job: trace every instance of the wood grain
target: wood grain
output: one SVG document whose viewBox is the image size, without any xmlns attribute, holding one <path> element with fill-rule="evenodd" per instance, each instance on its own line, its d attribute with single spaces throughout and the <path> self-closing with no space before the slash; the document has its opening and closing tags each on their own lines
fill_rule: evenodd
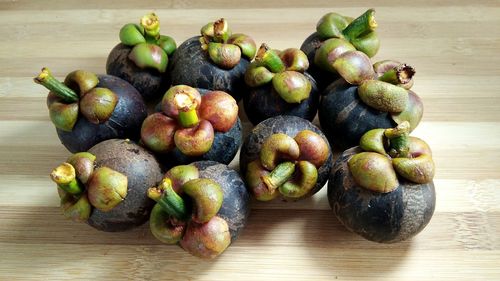
<svg viewBox="0 0 500 281">
<path fill-rule="evenodd" d="M 0 280 L 170 280 L 480 280 L 500 280 L 500 137 L 500 5 L 499 1 L 378 1 L 347 1 L 257 0 L 238 3 L 226 0 L 114 1 L 54 1 L 0 0 L 0 161 Z M 153 10 L 162 18 L 162 32 L 173 36 L 179 43 L 197 33 L 203 24 L 222 16 L 228 19 L 234 30 L 252 35 L 257 43 L 266 42 L 274 48 L 298 47 L 313 30 L 318 19 L 329 10 L 356 16 L 373 5 L 376 9 L 382 46 L 376 59 L 397 59 L 413 65 L 417 70 L 415 90 L 425 101 L 424 120 L 414 133 L 431 144 L 437 168 L 436 180 L 437 200 L 435 215 L 426 229 L 411 241 L 388 245 L 372 243 L 350 233 L 335 219 L 328 205 L 325 188 L 308 200 L 292 203 L 275 202 L 267 203 L 252 202 L 252 213 L 249 224 L 240 238 L 217 260 L 210 262 L 197 260 L 177 247 L 163 245 L 153 238 L 146 225 L 126 233 L 104 233 L 64 219 L 59 210 L 57 192 L 47 176 L 49 170 L 69 155 L 60 143 L 48 118 L 45 102 L 46 91 L 31 82 L 42 66 L 49 66 L 58 78 L 75 69 L 85 69 L 102 73 L 107 54 L 118 41 L 117 31 L 124 23 L 135 21 L 146 12 Z M 237 160 L 230 164 L 237 169 Z"/>
</svg>

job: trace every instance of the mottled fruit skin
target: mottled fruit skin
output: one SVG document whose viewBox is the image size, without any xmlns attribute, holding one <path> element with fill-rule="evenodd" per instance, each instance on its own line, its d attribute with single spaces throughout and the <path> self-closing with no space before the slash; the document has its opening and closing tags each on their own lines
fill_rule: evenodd
<svg viewBox="0 0 500 281">
<path fill-rule="evenodd" d="M 220 185 L 223 192 L 223 203 L 217 215 L 225 220 L 228 224 L 231 237 L 231 243 L 235 241 L 243 228 L 245 227 L 250 211 L 249 198 L 250 198 L 243 181 L 238 173 L 225 165 L 212 161 L 199 161 L 192 164 L 199 169 L 199 177 L 211 179 L 215 181 Z"/>
<path fill-rule="evenodd" d="M 240 61 L 234 68 L 227 70 L 221 68 L 215 65 L 210 59 L 206 51 L 202 50 L 199 40 L 199 36 L 195 36 L 182 43 L 177 49 L 169 63 L 172 85 L 177 85 L 181 84 L 188 85 L 193 87 L 224 91 L 233 96 L 239 102 L 245 89 L 244 75 L 249 62 L 247 59 L 242 57 Z"/>
<path fill-rule="evenodd" d="M 154 69 L 143 69 L 137 66 L 133 61 L 128 58 L 128 56 L 133 47 L 127 46 L 121 43 L 120 43 L 114 47 L 108 56 L 106 64 L 106 73 L 112 75 L 122 78 L 132 84 L 139 92 L 145 100 L 152 100 L 156 98 L 160 98 L 166 91 L 170 83 L 170 79 L 168 72 L 162 73 Z"/>
<path fill-rule="evenodd" d="M 128 138 L 134 140 L 139 139 L 141 126 L 143 121 L 147 115 L 147 109 L 142 97 L 136 89 L 127 82 L 117 77 L 109 75 L 98 75 L 99 82 L 96 87 L 101 87 L 108 88 L 118 96 L 118 102 L 111 116 L 106 122 L 99 124 L 92 123 L 82 116 L 79 116 L 73 130 L 69 132 L 57 129 L 57 133 L 62 144 L 72 153 L 86 151 L 93 146 L 102 141 L 115 138 Z"/>
<path fill-rule="evenodd" d="M 328 72 L 322 69 L 315 65 L 314 60 L 315 55 L 318 48 L 320 48 L 323 42 L 317 32 L 315 32 L 305 39 L 300 48 L 307 56 L 309 62 L 311 62 L 309 67 L 308 72 L 316 81 L 318 89 L 321 91 L 334 81 L 341 77 L 337 74 Z"/>
<path fill-rule="evenodd" d="M 124 200 L 111 210 L 105 213 L 94 208 L 88 221 L 91 226 L 99 230 L 113 232 L 120 231 L 124 231 L 143 224 L 149 219 L 149 214 L 155 202 L 147 197 L 147 189 L 157 184 L 162 178 L 162 172 L 159 164 L 151 153 L 131 141 L 116 139 L 112 139 L 100 143 L 90 149 L 89 152 L 96 156 L 95 166 L 100 167 L 104 166 L 121 173 L 127 176 L 128 184 L 128 190 L 127 195 Z"/>
<path fill-rule="evenodd" d="M 315 132 L 323 138 L 326 143 L 328 143 L 327 139 L 323 133 L 315 126 L 307 120 L 294 116 L 278 116 L 265 120 L 257 125 L 244 140 L 240 153 L 240 166 L 241 174 L 245 175 L 247 166 L 251 162 L 259 157 L 263 142 L 270 136 L 277 133 L 283 133 L 293 138 L 301 131 L 308 130 Z M 330 153 L 328 158 L 322 166 L 318 168 L 318 177 L 316 185 L 309 194 L 310 196 L 320 190 L 325 184 L 328 179 L 329 173 L 333 164 L 333 155 Z"/>
<path fill-rule="evenodd" d="M 252 124 L 256 125 L 266 119 L 280 115 L 290 115 L 300 117 L 312 121 L 316 115 L 319 103 L 319 91 L 315 81 L 310 74 L 304 73 L 306 77 L 311 83 L 312 88 L 309 97 L 300 103 L 288 103 L 276 93 L 271 83 L 258 87 L 249 87 L 243 98 L 243 103 L 245 112 Z"/>
<path fill-rule="evenodd" d="M 167 166 L 173 165 L 172 166 L 184 164 L 188 164 L 194 161 L 208 160 L 226 164 L 230 163 L 236 155 L 241 144 L 242 140 L 242 127 L 240 119 L 238 118 L 236 123 L 232 126 L 230 130 L 224 133 L 215 131 L 214 137 L 214 141 L 210 150 L 202 156 L 196 157 L 190 157 L 182 153 L 179 149 L 175 148 L 171 153 L 160 157 L 162 161 L 164 160 Z M 197 88 L 197 89 L 203 97 L 209 90 Z"/>
<path fill-rule="evenodd" d="M 321 126 L 325 134 L 331 143 L 343 149 L 349 148 L 357 145 L 363 134 L 372 129 L 379 128 L 392 128 L 396 126 L 389 113 L 376 110 L 365 104 L 359 97 L 357 91 L 358 87 L 353 85 L 348 84 L 345 80 L 341 79 L 329 85 L 323 92 L 318 111 L 318 115 Z"/>
<path fill-rule="evenodd" d="M 347 164 L 349 158 L 363 151 L 358 147 L 354 147 L 343 152 L 334 165 L 328 182 L 328 199 L 335 215 L 344 226 L 351 231 L 369 240 L 382 243 L 393 243 L 408 239 L 419 233 L 429 222 L 434 212 L 435 206 L 435 191 L 433 182 L 425 184 L 417 184 L 400 179 L 400 184 L 395 190 L 388 193 L 380 193 L 371 191 L 356 185 Z"/>
</svg>

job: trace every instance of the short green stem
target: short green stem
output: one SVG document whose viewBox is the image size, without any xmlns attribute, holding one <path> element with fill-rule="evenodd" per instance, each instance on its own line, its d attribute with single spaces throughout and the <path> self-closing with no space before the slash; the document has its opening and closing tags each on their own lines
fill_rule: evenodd
<svg viewBox="0 0 500 281">
<path fill-rule="evenodd" d="M 216 21 L 215 21 L 213 26 L 214 30 L 214 37 L 213 37 L 215 42 L 224 43 L 226 43 L 230 36 L 228 28 L 228 25 L 224 18 L 222 18 Z"/>
<path fill-rule="evenodd" d="M 178 114 L 179 122 L 183 128 L 187 128 L 196 126 L 199 122 L 200 121 L 196 109 L 191 109 L 187 111 L 179 111 L 179 116 Z"/>
<path fill-rule="evenodd" d="M 67 163 L 63 163 L 52 171 L 50 175 L 51 179 L 57 184 L 59 188 L 71 194 L 76 195 L 81 194 L 84 190 L 83 186 L 76 177 L 76 173 L 75 169 L 71 164 Z"/>
<path fill-rule="evenodd" d="M 294 172 L 295 172 L 295 164 L 292 162 L 284 162 L 278 165 L 277 165 L 275 169 L 270 173 L 268 175 L 262 176 L 262 181 L 267 185 L 268 189 L 272 191 L 278 188 L 282 185 L 292 177 Z"/>
<path fill-rule="evenodd" d="M 377 22 L 376 22 L 374 17 L 375 11 L 374 9 L 369 9 L 363 14 L 357 18 L 352 21 L 343 31 L 344 36 L 350 39 L 355 39 L 369 32 L 374 31 L 377 26 Z"/>
<path fill-rule="evenodd" d="M 264 43 L 260 46 L 260 47 L 257 53 L 255 60 L 263 63 L 271 72 L 275 73 L 279 73 L 285 70 L 286 66 L 277 53 L 271 49 Z"/>
<path fill-rule="evenodd" d="M 156 44 L 158 39 L 160 38 L 160 26 L 159 19 L 157 15 L 153 13 L 151 13 L 142 17 L 140 21 L 141 26 L 144 28 L 146 42 Z"/>
<path fill-rule="evenodd" d="M 79 99 L 78 95 L 70 88 L 63 83 L 59 81 L 54 77 L 52 75 L 49 69 L 44 67 L 38 76 L 34 78 L 35 82 L 45 87 L 52 92 L 62 99 L 66 102 L 71 103 L 78 101 Z"/>
<path fill-rule="evenodd" d="M 415 73 L 415 69 L 412 67 L 406 64 L 402 64 L 389 70 L 379 77 L 378 80 L 390 83 L 395 85 L 402 84 L 406 84 L 410 82 Z"/>
<path fill-rule="evenodd" d="M 409 136 L 410 126 L 409 122 L 405 121 L 400 124 L 395 128 L 386 129 L 384 133 L 385 137 L 389 139 L 389 145 L 388 154 L 393 158 L 407 158 L 410 156 L 409 151 Z"/>
<path fill-rule="evenodd" d="M 170 179 L 164 178 L 158 187 L 153 187 L 148 190 L 148 197 L 154 200 L 161 206 L 164 211 L 175 218 L 179 220 L 185 220 L 189 214 L 184 201 L 173 189 L 172 183 Z"/>
</svg>

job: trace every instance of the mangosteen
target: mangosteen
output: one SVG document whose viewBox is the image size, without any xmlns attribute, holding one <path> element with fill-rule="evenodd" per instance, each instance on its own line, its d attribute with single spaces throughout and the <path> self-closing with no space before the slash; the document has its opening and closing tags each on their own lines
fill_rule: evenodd
<svg viewBox="0 0 500 281">
<path fill-rule="evenodd" d="M 398 242 L 411 238 L 425 228 L 432 216 L 435 208 L 435 190 L 433 180 L 435 169 L 430 148 L 424 141 L 418 138 L 409 136 L 409 122 L 403 122 L 395 128 L 370 130 L 361 138 L 360 145 L 344 151 L 333 167 L 328 184 L 328 199 L 335 215 L 344 226 L 351 231 L 369 240 L 384 243 Z"/>
<path fill-rule="evenodd" d="M 270 49 L 266 44 L 262 44 L 257 53 L 255 61 L 250 64 L 245 74 L 245 81 L 248 88 L 244 96 L 243 101 L 245 112 L 249 119 L 254 125 L 268 118 L 280 115 L 291 115 L 300 117 L 311 121 L 315 117 L 319 102 L 319 91 L 313 78 L 305 72 L 309 66 L 309 62 L 306 56 L 301 50 L 294 48 L 289 48 L 282 51 Z"/>
<path fill-rule="evenodd" d="M 376 63 L 372 66 L 368 57 L 359 51 L 349 51 L 335 61 L 342 77 L 328 86 L 323 92 L 318 111 L 318 115 L 321 126 L 329 140 L 344 149 L 356 145 L 363 134 L 372 129 L 379 128 L 391 128 L 405 121 L 410 122 L 410 131 L 414 130 L 421 120 L 423 113 L 423 103 L 416 93 L 410 90 L 413 83 L 414 67 L 395 61 L 387 60 Z"/>
<path fill-rule="evenodd" d="M 227 92 L 239 101 L 245 88 L 244 78 L 245 70 L 255 55 L 256 49 L 256 45 L 252 38 L 244 34 L 238 33 L 232 34 L 225 20 L 222 18 L 212 23 L 209 23 L 201 28 L 201 36 L 196 36 L 187 40 L 178 47 L 172 58 L 171 63 L 170 70 L 172 85 L 178 85 L 182 84 L 194 87 Z"/>
<path fill-rule="evenodd" d="M 268 201 L 276 198 L 280 195 L 286 200 L 297 200 L 311 196 L 322 188 L 326 183 L 333 161 L 330 147 L 326 138 L 320 130 L 309 121 L 295 116 L 277 116 L 266 120 L 260 123 L 252 130 L 243 143 L 240 153 L 240 169 L 249 190 L 257 200 Z"/>
<path fill-rule="evenodd" d="M 160 25 L 159 18 L 153 12 L 142 17 L 139 24 L 129 23 L 124 25 L 121 29 L 119 35 L 120 43 L 114 47 L 108 56 L 106 66 L 106 73 L 119 77 L 129 82 L 138 90 L 145 100 L 151 100 L 155 98 L 159 98 L 167 89 L 170 84 L 170 80 L 167 71 L 169 59 L 176 49 L 176 42 L 171 37 L 160 34 Z"/>
<path fill-rule="evenodd" d="M 163 176 L 159 164 L 151 153 L 129 140 L 115 139 L 110 139 L 97 144 L 87 152 L 76 153 L 69 157 L 66 162 L 54 169 L 51 174 L 51 178 L 58 186 L 58 190 L 61 200 L 61 209 L 64 215 L 74 221 L 87 223 L 98 230 L 113 232 L 127 230 L 140 225 L 147 221 L 154 202 L 148 198 L 146 193 L 148 189 L 158 183 Z"/>
<path fill-rule="evenodd" d="M 374 16 L 375 12 L 373 9 L 369 9 L 363 14 L 355 19 L 332 12 L 324 15 L 317 24 L 315 33 L 311 34 L 303 43 L 300 49 L 306 54 L 310 62 L 312 62 L 309 72 L 317 82 L 320 91 L 338 78 L 338 71 L 333 64 L 334 60 L 345 52 L 357 50 L 364 53 L 369 57 L 373 57 L 379 51 L 380 42 L 377 34 L 375 30 L 377 26 Z"/>
<path fill-rule="evenodd" d="M 63 83 L 54 78 L 48 68 L 43 68 L 41 73 L 33 80 L 50 90 L 46 99 L 51 121 L 55 125 L 58 136 L 62 144 L 72 153 L 86 151 L 96 144 L 107 139 L 120 138 L 127 138 L 135 140 L 139 138 L 141 125 L 147 114 L 147 108 L 141 96 L 134 87 L 127 82 L 117 77 L 109 75 L 97 75 L 91 72 L 80 70 L 73 71 L 67 75 Z"/>
<path fill-rule="evenodd" d="M 214 91 L 203 89 L 197 89 L 184 85 L 178 85 L 170 88 L 163 97 L 161 104 L 161 111 L 148 116 L 144 121 L 141 131 L 141 140 L 144 145 L 168 163 L 185 164 L 198 160 L 210 160 L 222 163 L 229 164 L 236 154 L 241 143 L 242 136 L 241 123 L 238 117 L 238 108 L 235 98 L 222 91 Z"/>
<path fill-rule="evenodd" d="M 244 184 L 238 173 L 225 165 L 212 161 L 201 161 L 174 167 L 167 172 L 159 185 L 148 190 L 148 196 L 158 202 L 151 211 L 150 228 L 153 235 L 162 242 L 168 244 L 178 244 L 192 255 L 202 258 L 209 259 L 215 258 L 224 252 L 230 244 L 236 240 L 241 230 L 245 227 L 250 210 L 249 203 L 249 197 Z"/>
</svg>

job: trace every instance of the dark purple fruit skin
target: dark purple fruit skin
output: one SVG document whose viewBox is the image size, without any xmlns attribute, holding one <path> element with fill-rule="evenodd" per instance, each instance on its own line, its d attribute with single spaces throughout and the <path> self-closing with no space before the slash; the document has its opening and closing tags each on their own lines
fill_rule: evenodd
<svg viewBox="0 0 500 281">
<path fill-rule="evenodd" d="M 161 97 L 167 90 L 170 84 L 170 78 L 168 73 L 161 73 L 154 69 L 144 69 L 140 68 L 131 60 L 127 57 L 132 49 L 133 48 L 120 43 L 114 47 L 108 56 L 106 64 L 106 70 L 107 74 L 119 77 L 133 85 L 136 88 L 146 101 Z"/>
<path fill-rule="evenodd" d="M 319 101 L 319 92 L 315 80 L 308 73 L 304 73 L 311 83 L 311 92 L 309 97 L 298 104 L 295 103 L 291 104 L 282 99 L 275 91 L 271 83 L 255 88 L 249 87 L 243 98 L 243 103 L 246 114 L 253 125 L 255 125 L 266 119 L 280 115 L 290 115 L 300 117 L 312 121 L 314 118 L 317 112 Z"/>
<path fill-rule="evenodd" d="M 111 210 L 106 213 L 94 208 L 88 221 L 88 224 L 97 229 L 103 231 L 111 232 L 124 231 L 141 225 L 147 221 L 151 210 L 155 202 L 147 197 L 147 189 L 154 186 L 161 180 L 163 175 L 159 164 L 153 155 L 143 148 L 133 142 L 119 139 L 112 139 L 99 143 L 88 151 L 96 156 L 95 165 L 97 167 L 105 166 L 121 173 L 127 176 L 128 184 L 128 190 L 127 195 L 124 200 Z"/>
<path fill-rule="evenodd" d="M 307 56 L 310 63 L 310 65 L 308 69 L 308 73 L 315 79 L 320 92 L 324 89 L 330 84 L 341 77 L 337 74 L 323 70 L 314 64 L 314 58 L 317 50 L 322 44 L 325 40 L 321 40 L 317 32 L 315 32 L 305 39 L 300 48 Z"/>
<path fill-rule="evenodd" d="M 245 175 L 248 164 L 258 158 L 260 153 L 263 142 L 270 136 L 277 133 L 283 133 L 293 138 L 301 131 L 306 130 L 311 130 L 319 135 L 328 143 L 326 136 L 315 126 L 310 122 L 304 119 L 294 116 L 288 116 L 279 116 L 268 119 L 258 124 L 244 140 L 240 153 L 240 166 L 241 174 Z M 328 179 L 329 173 L 333 165 L 333 157 L 330 151 L 328 159 L 318 170 L 318 177 L 316 185 L 308 195 L 312 195 L 320 190 L 325 184 Z"/>
<path fill-rule="evenodd" d="M 238 173 L 227 166 L 213 161 L 201 161 L 192 163 L 199 169 L 200 174 L 200 178 L 208 178 L 214 180 L 221 186 L 223 193 L 223 203 L 217 215 L 225 220 L 228 224 L 231 237 L 231 243 L 235 241 L 241 231 L 245 227 L 250 211 L 249 198 L 250 198 L 243 181 Z"/>
<path fill-rule="evenodd" d="M 128 138 L 134 140 L 140 139 L 140 129 L 143 121 L 147 115 L 147 109 L 142 97 L 136 89 L 127 82 L 117 77 L 109 75 L 98 75 L 99 83 L 96 87 L 101 87 L 108 88 L 119 96 L 118 102 L 110 119 L 103 123 L 99 124 L 94 124 L 90 122 L 84 117 L 80 115 L 72 131 L 68 132 L 58 129 L 56 129 L 62 144 L 72 153 L 86 151 L 96 144 L 105 140 L 116 138 Z"/>
<path fill-rule="evenodd" d="M 364 133 L 372 129 L 381 128 L 392 128 L 396 126 L 389 113 L 379 111 L 372 108 L 361 101 L 357 93 L 357 86 L 348 84 L 345 80 L 340 79 L 329 85 L 324 91 L 320 103 L 318 111 L 318 115 L 321 126 L 325 134 L 331 142 L 340 148 L 344 149 L 356 146 Z"/>
<path fill-rule="evenodd" d="M 183 164 L 188 164 L 195 161 L 199 161 L 208 160 L 217 162 L 228 165 L 233 160 L 237 153 L 242 141 L 242 127 L 240 117 L 230 130 L 224 133 L 215 131 L 213 144 L 210 150 L 202 156 L 194 157 L 187 156 L 176 148 L 170 153 L 166 155 L 160 156 L 161 160 L 165 166 L 170 167 Z M 202 97 L 211 90 L 197 88 Z M 157 109 L 162 109 L 158 105 Z"/>
<path fill-rule="evenodd" d="M 192 87 L 224 91 L 233 96 L 237 101 L 241 100 L 245 88 L 244 75 L 249 62 L 247 59 L 242 57 L 240 61 L 234 68 L 227 70 L 217 67 L 210 59 L 206 51 L 202 50 L 199 40 L 199 36 L 195 36 L 182 43 L 177 49 L 169 63 L 172 85 L 187 85 Z"/>
<path fill-rule="evenodd" d="M 371 191 L 356 185 L 348 168 L 348 161 L 353 155 L 363 151 L 358 147 L 354 147 L 343 152 L 335 163 L 329 178 L 328 189 L 328 199 L 335 215 L 344 226 L 351 231 L 360 235 L 368 240 L 383 243 L 393 243 L 408 239 L 419 233 L 429 222 L 434 212 L 436 199 L 434 183 L 418 184 L 399 179 L 400 184 L 394 191 L 387 193 L 380 193 Z"/>
</svg>

